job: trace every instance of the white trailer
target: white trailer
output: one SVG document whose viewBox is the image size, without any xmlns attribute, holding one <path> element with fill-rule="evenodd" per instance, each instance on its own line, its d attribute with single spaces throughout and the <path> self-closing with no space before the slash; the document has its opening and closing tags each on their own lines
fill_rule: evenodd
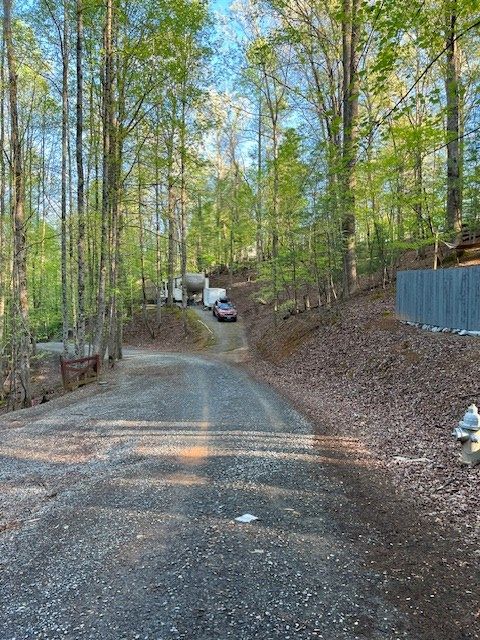
<svg viewBox="0 0 480 640">
<path fill-rule="evenodd" d="M 222 288 L 205 288 L 203 292 L 203 298 L 204 306 L 211 309 L 217 300 L 223 297 L 226 297 L 226 289 Z"/>
<path fill-rule="evenodd" d="M 185 286 L 188 300 L 195 300 L 198 302 L 202 300 L 202 293 L 205 287 L 208 286 L 208 280 L 203 273 L 185 273 Z M 183 294 L 182 279 L 180 275 L 173 278 L 173 288 L 172 293 L 173 301 L 177 303 L 182 303 Z M 167 299 L 169 286 L 168 280 L 163 280 L 163 293 L 165 300 Z"/>
<path fill-rule="evenodd" d="M 181 277 L 175 277 L 173 280 L 173 290 L 172 294 L 173 298 L 173 301 L 177 303 L 181 303 L 183 294 L 182 287 L 182 282 Z M 166 289 L 167 291 L 167 297 L 168 295 L 168 281 L 167 283 Z"/>
</svg>

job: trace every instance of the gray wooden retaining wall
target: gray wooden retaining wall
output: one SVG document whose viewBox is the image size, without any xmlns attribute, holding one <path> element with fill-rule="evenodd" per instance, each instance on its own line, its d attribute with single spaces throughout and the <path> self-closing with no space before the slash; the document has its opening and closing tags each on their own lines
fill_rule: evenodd
<svg viewBox="0 0 480 640">
<path fill-rule="evenodd" d="M 403 320 L 427 324 L 444 328 L 480 331 L 480 266 L 430 270 L 401 271 L 397 273 L 397 285 L 396 308 L 398 317 Z"/>
</svg>

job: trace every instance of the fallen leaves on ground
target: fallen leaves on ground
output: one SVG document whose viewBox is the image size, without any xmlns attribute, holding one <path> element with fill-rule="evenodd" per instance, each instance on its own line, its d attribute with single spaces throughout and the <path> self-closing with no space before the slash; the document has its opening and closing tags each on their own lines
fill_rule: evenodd
<svg viewBox="0 0 480 640">
<path fill-rule="evenodd" d="M 480 384 L 478 380 L 478 364 L 480 360 L 480 339 L 450 334 L 432 333 L 402 324 L 394 315 L 394 288 L 364 292 L 347 302 L 338 303 L 332 310 L 314 310 L 280 321 L 274 327 L 271 307 L 253 302 L 252 293 L 258 285 L 233 286 L 230 292 L 249 328 L 250 343 L 256 356 L 250 364 L 256 374 L 293 398 L 299 398 L 323 433 L 354 437 L 364 442 L 378 463 L 391 471 L 397 487 L 411 496 L 435 522 L 454 525 L 468 536 L 478 533 L 479 523 L 478 497 L 480 486 L 480 465 L 474 468 L 461 465 L 459 460 L 460 446 L 450 434 L 472 402 L 480 403 Z"/>
</svg>

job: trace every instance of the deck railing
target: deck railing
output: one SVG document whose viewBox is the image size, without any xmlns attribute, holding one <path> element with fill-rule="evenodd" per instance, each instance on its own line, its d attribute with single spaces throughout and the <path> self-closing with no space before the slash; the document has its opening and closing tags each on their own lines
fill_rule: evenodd
<svg viewBox="0 0 480 640">
<path fill-rule="evenodd" d="M 60 357 L 63 385 L 66 390 L 72 390 L 78 387 L 97 380 L 100 370 L 100 356 L 97 354 L 91 356 L 74 359 L 67 359 Z"/>
</svg>

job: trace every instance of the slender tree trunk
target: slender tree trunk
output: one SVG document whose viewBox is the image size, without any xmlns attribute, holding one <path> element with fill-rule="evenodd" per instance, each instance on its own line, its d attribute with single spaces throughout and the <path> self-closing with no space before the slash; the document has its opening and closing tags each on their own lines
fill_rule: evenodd
<svg viewBox="0 0 480 640">
<path fill-rule="evenodd" d="M 103 358 L 105 318 L 106 307 L 108 256 L 108 238 L 109 220 L 111 209 L 111 201 L 112 141 L 111 137 L 113 113 L 113 38 L 113 0 L 106 0 L 106 10 L 104 35 L 105 63 L 103 82 L 103 128 L 102 189 L 101 228 L 99 273 L 97 307 L 97 314 L 93 349 L 94 353 L 99 353 Z"/>
<path fill-rule="evenodd" d="M 201 194 L 199 192 L 198 197 L 198 216 L 199 232 L 197 237 L 196 248 L 196 257 L 197 269 L 200 273 L 205 271 L 205 266 L 203 248 L 204 250 L 203 237 L 203 219 L 203 207 Z"/>
<path fill-rule="evenodd" d="M 24 136 L 26 143 L 24 146 L 24 161 L 25 187 L 28 192 L 28 206 L 26 210 L 26 219 L 33 217 L 33 132 L 33 128 L 30 127 L 27 120 Z M 32 284 L 30 292 L 33 304 L 33 308 L 35 308 L 35 290 L 34 288 L 36 271 L 35 248 L 33 254 L 34 258 L 31 270 L 30 280 Z M 30 325 L 31 342 L 32 348 L 31 355 L 34 355 L 36 351 L 36 340 L 34 330 Z M 37 292 L 40 297 L 42 292 Z M 27 232 L 27 244 L 28 242 L 28 230 Z"/>
<path fill-rule="evenodd" d="M 85 334 L 86 330 L 85 307 L 85 214 L 84 191 L 83 144 L 83 71 L 82 67 L 83 61 L 83 0 L 77 0 L 76 11 L 77 24 L 76 55 L 76 82 L 77 86 L 76 105 L 76 157 L 77 179 L 77 232 L 78 236 L 77 259 L 77 353 L 82 358 L 85 354 Z"/>
<path fill-rule="evenodd" d="M 75 351 L 77 348 L 78 343 L 77 332 L 77 326 L 78 322 L 77 313 L 77 289 L 76 285 L 78 278 L 76 244 L 77 240 L 76 235 L 76 221 L 73 214 L 74 209 L 73 186 L 72 156 L 70 138 L 68 134 L 67 140 L 68 176 L 68 210 L 67 219 L 69 254 L 68 266 L 70 311 L 70 326 L 72 327 Z M 68 115 L 66 120 L 70 122 L 70 115 Z M 68 114 L 71 106 L 68 104 Z"/>
<path fill-rule="evenodd" d="M 262 230 L 262 216 L 263 200 L 262 177 L 262 100 L 260 92 L 259 95 L 259 105 L 257 139 L 257 187 L 256 210 L 256 255 L 257 263 L 261 263 L 263 261 Z"/>
<path fill-rule="evenodd" d="M 40 188 L 39 201 L 41 198 L 41 217 L 39 208 L 39 217 L 41 228 L 39 265 L 38 286 L 38 290 L 42 292 L 45 291 L 46 257 L 46 219 L 47 215 L 46 204 L 46 164 L 45 159 L 46 137 L 45 114 L 43 114 L 42 130 L 41 153 Z M 41 306 L 41 299 L 35 298 L 33 299 L 34 308 Z"/>
<path fill-rule="evenodd" d="M 116 311 L 115 350 L 115 357 L 119 360 L 123 358 L 123 326 L 124 302 L 123 291 L 121 285 L 124 284 L 124 263 L 122 257 L 121 249 L 124 221 L 123 212 L 119 209 L 118 214 L 118 227 L 115 245 L 116 260 L 117 268 L 117 283 L 118 293 L 116 301 Z"/>
<path fill-rule="evenodd" d="M 100 184 L 99 171 L 100 137 L 96 128 L 94 113 L 94 100 L 93 81 L 91 81 L 89 91 L 89 141 L 86 190 L 85 194 L 87 235 L 88 269 L 88 293 L 89 327 L 93 352 L 93 342 L 95 338 L 95 328 L 93 324 L 93 314 L 96 307 L 97 286 L 99 279 L 98 250 L 97 217 L 100 211 Z M 93 193 L 90 197 L 90 176 L 93 172 Z"/>
<path fill-rule="evenodd" d="M 114 282 L 115 292 L 114 305 L 112 309 L 112 346 L 115 359 L 120 360 L 123 356 L 123 324 L 124 306 L 123 291 L 125 290 L 124 271 L 124 263 L 121 250 L 124 225 L 124 218 L 120 197 L 121 190 L 124 132 L 121 124 L 124 120 L 124 93 L 122 90 L 121 95 L 117 131 L 116 176 L 115 180 L 114 201 L 115 202 L 114 211 L 116 222 L 115 247 L 114 245 L 115 257 L 115 275 Z"/>
<path fill-rule="evenodd" d="M 277 320 L 277 314 L 279 306 L 278 273 L 278 251 L 279 247 L 278 228 L 279 204 L 279 183 L 278 160 L 278 139 L 277 114 L 272 119 L 272 148 L 273 160 L 272 158 L 273 180 L 272 209 L 272 254 L 271 258 L 272 270 L 272 280 L 274 304 L 274 309 L 275 323 Z"/>
<path fill-rule="evenodd" d="M 121 143 L 119 127 L 118 107 L 120 100 L 120 87 L 118 58 L 114 51 L 116 51 L 116 20 L 114 15 L 112 19 L 112 25 L 111 92 L 111 104 L 109 117 L 110 137 L 110 156 L 108 177 L 109 181 L 109 233 L 108 256 L 109 261 L 108 278 L 108 319 L 107 332 L 104 337 L 102 350 L 103 354 L 108 350 L 108 357 L 112 368 L 117 358 L 117 316 L 118 294 L 117 288 L 118 284 L 118 257 L 117 247 L 119 235 L 119 209 L 120 169 L 120 149 Z"/>
<path fill-rule="evenodd" d="M 144 225 L 143 216 L 141 173 L 141 160 L 140 153 L 139 151 L 137 164 L 138 180 L 137 200 L 138 212 L 139 234 L 140 269 L 141 276 L 142 296 L 142 314 L 145 326 L 149 333 L 152 340 L 155 338 L 155 330 L 149 321 L 147 307 L 148 300 L 146 284 L 145 259 Z"/>
<path fill-rule="evenodd" d="M 447 120 L 446 124 L 447 134 L 447 191 L 446 226 L 448 230 L 458 232 L 461 228 L 461 213 L 460 146 L 459 135 L 460 131 L 459 110 L 459 65 L 458 46 L 456 41 L 457 27 L 457 0 L 449 0 L 451 11 L 447 21 L 447 53 L 446 76 L 445 80 L 447 104 Z"/>
<path fill-rule="evenodd" d="M 229 283 L 230 289 L 233 285 L 233 273 L 236 256 L 235 249 L 235 244 L 236 240 L 235 236 L 238 219 L 238 203 L 239 181 L 239 172 L 235 154 L 234 140 L 231 137 L 230 154 L 232 158 L 234 172 L 233 195 L 233 201 L 230 206 L 231 217 L 230 222 L 229 247 L 229 263 L 228 267 L 229 273 Z"/>
<path fill-rule="evenodd" d="M 26 234 L 24 178 L 21 137 L 19 128 L 17 96 L 17 78 L 16 61 L 12 36 L 11 7 L 11 0 L 3 0 L 4 16 L 4 41 L 6 46 L 9 82 L 12 162 L 14 186 L 13 203 L 12 209 L 14 233 L 14 298 L 13 313 L 15 317 L 16 348 L 12 378 L 14 389 L 18 377 L 22 388 L 21 393 L 24 406 L 31 406 L 30 353 L 29 307 L 27 293 Z M 17 399 L 13 398 L 14 404 L 17 405 Z"/>
<path fill-rule="evenodd" d="M 356 185 L 355 172 L 357 153 L 356 133 L 358 114 L 358 56 L 357 52 L 359 37 L 359 29 L 358 18 L 359 0 L 343 0 L 342 36 L 343 58 L 343 198 L 343 209 L 342 229 L 344 248 L 344 257 L 345 295 L 352 295 L 358 289 L 356 261 L 356 246 L 355 189 Z"/>
<path fill-rule="evenodd" d="M 294 305 L 294 313 L 299 314 L 298 288 L 297 269 L 297 255 L 295 239 L 295 235 L 289 231 L 290 239 L 292 258 L 291 262 L 292 270 L 292 282 Z"/>
<path fill-rule="evenodd" d="M 5 365 L 4 359 L 5 347 L 5 315 L 6 285 L 8 281 L 7 271 L 6 232 L 6 167 L 4 153 L 5 155 L 5 44 L 2 37 L 2 45 L 0 53 L 0 163 L 0 368 L 1 382 L 3 382 Z M 0 397 L 3 397 L 3 387 L 0 383 Z"/>
<path fill-rule="evenodd" d="M 115 82 L 116 92 L 116 102 L 112 93 L 112 103 L 110 124 L 111 128 L 111 169 L 109 173 L 110 185 L 110 214 L 111 226 L 109 287 L 110 285 L 109 308 L 108 351 L 111 367 L 121 356 L 121 348 L 122 338 L 121 333 L 122 303 L 120 289 L 121 267 L 121 253 L 120 248 L 122 227 L 123 223 L 120 208 L 121 170 L 122 165 L 124 132 L 122 127 L 124 120 L 124 78 L 120 71 L 119 57 L 115 54 L 112 58 L 112 82 Z M 117 25 L 116 20 L 113 27 L 113 47 L 116 51 Z M 116 104 L 116 111 L 113 105 Z"/>
<path fill-rule="evenodd" d="M 223 200 L 220 187 L 222 172 L 222 153 L 220 137 L 217 131 L 216 140 L 216 150 L 215 165 L 216 165 L 214 205 L 215 209 L 215 227 L 216 231 L 215 238 L 215 262 L 217 265 L 221 263 L 222 257 L 222 230 L 221 217 L 220 213 L 223 205 Z"/>
<path fill-rule="evenodd" d="M 118 166 L 117 168 L 115 159 L 112 169 L 112 174 L 113 181 L 110 188 L 112 196 L 110 223 L 109 262 L 109 289 L 110 291 L 108 309 L 108 334 L 105 338 L 104 345 L 104 349 L 108 348 L 108 354 L 111 367 L 117 359 L 117 340 L 116 336 L 117 328 L 117 311 L 118 297 L 117 293 L 118 277 L 118 260 L 119 256 L 117 250 L 119 231 L 118 201 L 116 191 L 118 187 L 117 176 Z"/>
<path fill-rule="evenodd" d="M 63 35 L 61 41 L 62 65 L 62 137 L 61 184 L 61 280 L 62 302 L 62 332 L 63 352 L 66 357 L 68 351 L 68 327 L 69 321 L 67 269 L 67 179 L 68 109 L 68 53 L 69 49 L 68 36 L 68 22 L 66 1 L 64 2 L 63 11 Z"/>
<path fill-rule="evenodd" d="M 188 332 L 187 315 L 187 299 L 186 278 L 187 256 L 187 251 L 186 204 L 186 111 L 186 97 L 183 93 L 181 106 L 180 139 L 180 239 L 181 261 L 182 299 L 182 314 L 184 334 L 186 336 Z"/>
<path fill-rule="evenodd" d="M 159 156 L 160 152 L 159 137 L 159 130 L 158 126 L 159 120 L 159 114 L 157 109 L 156 119 L 155 144 L 155 218 L 156 240 L 156 324 L 157 331 L 159 329 L 162 318 L 162 296 L 163 292 L 162 281 L 162 263 L 161 240 L 160 196 L 160 191 Z"/>
<path fill-rule="evenodd" d="M 425 228 L 423 206 L 423 198 L 424 200 L 423 191 L 423 158 L 420 148 L 415 152 L 414 171 L 415 195 L 414 207 L 417 220 L 418 239 L 425 240 Z M 418 254 L 422 259 L 425 255 L 425 247 L 421 244 Z"/>
<path fill-rule="evenodd" d="M 265 86 L 265 92 L 266 104 L 268 109 L 271 129 L 272 159 L 273 186 L 270 212 L 271 250 L 270 260 L 271 270 L 272 291 L 274 303 L 274 323 L 277 324 L 277 315 L 279 304 L 278 267 L 279 237 L 278 233 L 279 225 L 280 204 L 278 155 L 279 135 L 279 119 L 281 99 L 277 92 L 278 88 L 278 84 L 275 80 L 273 86 L 270 85 L 269 75 L 263 63 L 262 69 Z"/>
<path fill-rule="evenodd" d="M 169 176 L 168 181 L 167 207 L 168 213 L 168 287 L 167 306 L 172 307 L 174 303 L 174 281 L 175 259 L 175 226 L 174 213 L 175 201 L 171 176 Z"/>
<path fill-rule="evenodd" d="M 171 137 L 167 142 L 167 205 L 168 231 L 168 287 L 167 306 L 172 307 L 174 303 L 173 293 L 174 285 L 175 253 L 175 221 L 174 214 L 175 204 L 174 189 L 173 166 L 173 132 Z"/>
</svg>

